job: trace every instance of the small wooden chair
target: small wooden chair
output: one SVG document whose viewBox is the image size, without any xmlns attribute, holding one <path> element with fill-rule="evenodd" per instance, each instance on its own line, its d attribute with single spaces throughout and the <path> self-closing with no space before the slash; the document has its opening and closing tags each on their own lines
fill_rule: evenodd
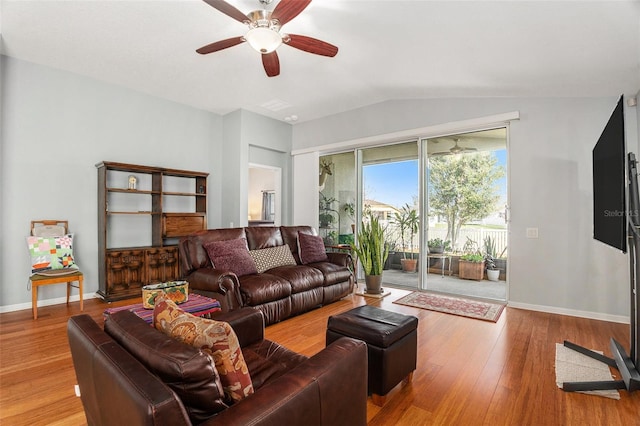
<svg viewBox="0 0 640 426">
<path fill-rule="evenodd" d="M 78 288 L 79 292 L 80 310 L 83 311 L 83 273 L 78 270 L 73 272 L 65 271 L 59 275 L 40 274 L 36 273 L 32 274 L 29 279 L 31 283 L 32 293 L 32 302 L 33 318 L 37 320 L 37 295 L 38 287 L 45 285 L 67 283 L 67 296 L 66 301 L 68 306 L 70 297 L 71 287 Z M 68 230 L 68 221 L 64 220 L 37 220 L 31 222 L 31 235 L 45 237 L 66 235 Z M 71 284 L 76 281 L 79 282 L 77 286 Z"/>
</svg>

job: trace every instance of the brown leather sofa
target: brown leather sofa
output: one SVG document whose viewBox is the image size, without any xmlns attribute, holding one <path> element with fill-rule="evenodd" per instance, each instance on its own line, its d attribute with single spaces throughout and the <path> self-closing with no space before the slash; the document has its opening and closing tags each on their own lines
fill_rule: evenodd
<svg viewBox="0 0 640 426">
<path fill-rule="evenodd" d="M 264 325 L 262 313 L 250 307 L 219 315 L 216 319 L 228 321 L 237 335 L 250 373 L 255 392 L 230 407 L 221 401 L 216 407 L 216 414 L 206 416 L 188 407 L 205 399 L 210 403 L 220 390 L 219 377 L 213 381 L 204 379 L 211 360 L 198 349 L 180 342 L 153 328 L 129 311 L 119 311 L 106 319 L 104 331 L 89 315 L 74 316 L 68 322 L 68 337 L 82 401 L 89 425 L 248 425 L 365 425 L 367 401 L 367 350 L 364 342 L 347 338 L 339 339 L 311 358 L 298 354 L 264 338 Z M 203 368 L 201 360 L 205 358 L 210 360 Z"/>
<path fill-rule="evenodd" d="M 310 310 L 336 301 L 350 294 L 354 290 L 353 260 L 348 253 L 327 253 L 328 261 L 311 263 L 307 265 L 301 264 L 298 252 L 298 233 L 316 235 L 315 230 L 307 226 L 256 227 L 216 229 L 200 231 L 181 239 L 179 243 L 179 261 L 181 278 L 189 282 L 189 290 L 219 300 L 224 312 L 247 306 L 255 307 L 263 312 L 267 326 Z M 251 274 L 238 277 L 230 271 L 215 269 L 204 247 L 209 242 L 245 238 L 249 250 L 255 250 L 288 245 L 297 264 L 277 267 L 258 274 Z"/>
</svg>

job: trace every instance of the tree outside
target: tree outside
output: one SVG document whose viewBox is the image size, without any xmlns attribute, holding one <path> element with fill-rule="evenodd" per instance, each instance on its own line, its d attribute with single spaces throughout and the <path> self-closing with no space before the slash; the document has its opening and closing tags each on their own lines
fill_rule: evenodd
<svg viewBox="0 0 640 426">
<path fill-rule="evenodd" d="M 430 157 L 429 178 L 430 183 L 429 194 L 429 203 L 430 215 L 443 217 L 447 224 L 447 239 L 455 245 L 462 226 L 473 221 L 480 220 L 488 216 L 496 210 L 500 196 L 496 182 L 506 174 L 503 166 L 498 165 L 497 158 L 490 152 L 479 152 L 470 154 L 439 156 Z"/>
</svg>

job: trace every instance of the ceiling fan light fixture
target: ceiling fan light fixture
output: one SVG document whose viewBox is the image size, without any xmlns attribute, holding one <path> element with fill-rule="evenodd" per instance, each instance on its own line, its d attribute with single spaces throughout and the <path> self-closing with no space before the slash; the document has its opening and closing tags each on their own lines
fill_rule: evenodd
<svg viewBox="0 0 640 426">
<path fill-rule="evenodd" d="M 282 37 L 280 33 L 270 28 L 262 27 L 257 27 L 249 30 L 244 37 L 249 44 L 257 51 L 263 54 L 270 53 L 276 50 L 282 43 Z"/>
</svg>

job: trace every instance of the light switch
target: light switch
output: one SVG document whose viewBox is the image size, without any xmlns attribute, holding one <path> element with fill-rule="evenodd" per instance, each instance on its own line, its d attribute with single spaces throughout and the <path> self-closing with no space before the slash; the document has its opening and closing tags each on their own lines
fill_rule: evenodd
<svg viewBox="0 0 640 426">
<path fill-rule="evenodd" d="M 532 239 L 538 238 L 538 228 L 527 228 L 526 230 L 526 234 L 527 238 L 534 238 Z"/>
</svg>

